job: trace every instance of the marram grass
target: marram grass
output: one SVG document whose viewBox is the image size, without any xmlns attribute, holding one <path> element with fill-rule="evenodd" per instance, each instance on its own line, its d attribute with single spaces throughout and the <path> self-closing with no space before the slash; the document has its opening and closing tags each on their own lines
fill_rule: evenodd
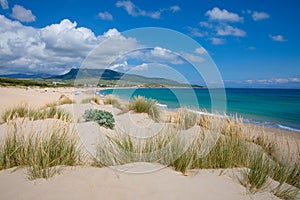
<svg viewBox="0 0 300 200">
<path fill-rule="evenodd" d="M 16 120 L 8 121 L 8 126 L 6 136 L 0 144 L 0 170 L 15 167 L 26 167 L 30 179 L 43 178 L 48 178 L 59 172 L 60 166 L 72 166 L 81 164 L 83 160 L 84 156 L 79 148 L 78 141 L 73 128 L 71 128 L 70 123 L 60 120 L 54 120 L 45 130 L 32 128 L 30 134 L 25 127 L 27 122 L 23 119 L 18 125 Z"/>
<path fill-rule="evenodd" d="M 15 118 L 28 118 L 34 120 L 44 119 L 51 118 L 63 118 L 69 121 L 71 120 L 71 115 L 63 110 L 59 108 L 55 107 L 47 107 L 39 109 L 34 109 L 30 107 L 26 104 L 20 104 L 20 105 L 7 109 L 1 116 L 3 122 L 7 122 Z"/>
</svg>

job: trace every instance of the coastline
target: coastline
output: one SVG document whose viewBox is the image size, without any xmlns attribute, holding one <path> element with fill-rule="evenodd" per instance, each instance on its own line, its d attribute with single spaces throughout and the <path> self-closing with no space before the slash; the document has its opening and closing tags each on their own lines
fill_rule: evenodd
<svg viewBox="0 0 300 200">
<path fill-rule="evenodd" d="M 248 118 L 247 117 L 247 113 L 245 117 L 241 116 L 244 114 L 240 113 L 231 113 L 233 114 L 228 114 L 228 116 L 237 116 L 240 118 L 242 118 L 245 124 L 249 124 L 254 126 L 263 127 L 267 129 L 268 128 L 271 130 L 280 130 L 288 132 L 289 131 L 294 132 L 300 134 L 300 130 L 297 125 L 297 128 L 284 124 L 284 122 L 277 122 L 271 121 L 271 117 L 270 119 L 265 121 L 262 117 L 252 116 Z M 110 88 L 100 88 L 95 91 L 107 90 L 111 90 L 118 89 L 116 90 L 137 89 L 164 89 L 162 88 L 154 88 L 134 87 L 118 87 L 114 88 L 108 87 Z M 171 112 L 177 112 L 175 111 L 179 108 L 171 108 L 166 104 L 164 104 L 159 101 L 156 102 L 158 102 L 158 106 L 162 108 L 162 109 L 166 109 Z M 195 113 L 213 115 L 215 115 L 208 112 L 202 112 L 202 110 L 199 110 L 192 107 L 185 107 Z M 100 92 L 97 92 L 97 95 L 104 97 L 107 94 L 100 94 Z M 184 87 L 175 87 L 171 89 L 181 89 Z M 119 98 L 123 100 L 125 100 L 121 97 L 117 96 Z M 235 91 L 235 89 L 240 90 L 240 88 L 234 88 Z M 220 117 L 224 116 L 220 113 Z M 199 88 L 202 89 L 209 89 L 207 88 Z M 254 90 L 258 90 L 255 87 Z"/>
<path fill-rule="evenodd" d="M 80 199 L 132 199 L 136 198 L 141 199 L 146 197 L 146 199 L 161 199 L 176 198 L 199 199 L 200 196 L 206 199 L 230 199 L 234 200 L 247 199 L 261 200 L 270 199 L 279 199 L 274 194 L 271 187 L 276 186 L 278 182 L 270 179 L 270 187 L 254 194 L 250 193 L 247 187 L 241 184 L 242 174 L 247 169 L 234 167 L 232 168 L 203 169 L 199 168 L 189 170 L 188 174 L 183 174 L 179 171 L 175 171 L 174 168 L 155 163 L 141 162 L 133 163 L 111 167 L 110 165 L 98 167 L 87 164 L 72 167 L 60 166 L 63 170 L 58 174 L 48 179 L 41 179 L 29 180 L 26 174 L 27 172 L 25 167 L 17 167 L 0 170 L 0 199 L 33 199 L 43 197 L 43 199 L 65 199 L 69 200 Z M 119 110 L 110 105 L 103 105 L 104 97 L 98 97 L 102 103 L 98 104 L 91 102 L 84 104 L 81 101 L 95 96 L 95 89 L 87 88 L 46 88 L 0 87 L 1 103 L 0 112 L 13 106 L 24 103 L 31 107 L 38 108 L 48 103 L 52 103 L 56 101 L 63 95 L 75 100 L 74 104 L 69 104 L 61 105 L 58 107 L 69 112 L 76 110 L 78 116 L 82 116 L 85 110 L 92 108 L 108 111 L 114 114 L 116 122 L 130 126 L 135 122 L 136 132 L 139 132 L 138 128 L 142 126 L 144 132 L 151 131 L 153 127 L 158 127 L 164 123 L 154 123 L 147 114 L 130 112 L 118 116 Z M 78 124 L 77 129 L 81 141 L 85 141 L 84 145 L 88 155 L 90 148 L 95 148 L 95 143 L 99 138 L 95 133 L 102 135 L 115 134 L 110 130 L 96 126 L 92 123 L 83 121 L 78 118 L 72 124 Z M 293 154 L 297 152 L 297 145 L 300 141 L 300 134 L 296 132 L 263 127 L 247 124 L 246 127 L 252 130 L 254 134 L 256 129 L 258 134 L 263 133 L 269 137 L 271 144 L 279 140 L 272 140 L 273 137 L 283 138 L 284 141 L 291 141 L 291 150 Z M 22 120 L 30 124 L 25 127 L 30 130 L 33 125 L 42 126 L 51 123 L 51 119 L 44 119 L 33 122 Z M 0 125 L 0 141 L 6 133 L 7 124 L 4 123 Z M 143 173 L 138 175 L 130 173 L 143 170 Z M 165 110 L 170 115 L 174 115 L 176 112 Z M 153 191 L 152 196 L 148 194 Z M 155 171 L 151 171 L 154 167 Z"/>
<path fill-rule="evenodd" d="M 71 87 L 49 88 L 41 88 L 35 87 L 31 88 L 27 87 L 0 87 L 0 94 L 2 98 L 0 98 L 0 114 L 4 112 L 8 108 L 21 104 L 27 103 L 30 107 L 39 107 L 43 106 L 48 103 L 51 103 L 58 100 L 62 94 L 72 99 L 74 98 L 74 92 L 77 92 L 79 95 L 78 100 L 85 98 L 92 95 L 98 95 L 101 99 L 105 98 L 95 93 L 96 91 L 110 89 L 115 89 L 110 87 L 106 88 L 99 87 L 94 89 L 88 88 L 75 88 Z M 246 124 L 257 128 L 262 128 L 269 133 L 274 133 L 277 135 L 288 135 L 300 140 L 300 133 L 296 131 L 264 126 L 262 126 L 249 123 Z M 167 112 L 176 112 L 177 109 L 169 109 L 168 107 Z M 127 89 L 133 87 L 125 87 L 119 88 L 116 89 Z M 75 96 L 75 101 L 77 98 Z"/>
</svg>

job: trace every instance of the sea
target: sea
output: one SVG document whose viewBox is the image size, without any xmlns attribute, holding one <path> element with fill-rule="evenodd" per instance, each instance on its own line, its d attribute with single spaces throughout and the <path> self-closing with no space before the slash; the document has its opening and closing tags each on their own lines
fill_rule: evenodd
<svg viewBox="0 0 300 200">
<path fill-rule="evenodd" d="M 300 89 L 256 89 L 244 88 L 240 89 L 234 88 L 218 89 L 196 88 L 119 88 L 115 89 L 107 89 L 96 91 L 99 95 L 104 96 L 109 94 L 113 94 L 124 100 L 128 101 L 137 96 L 142 96 L 148 98 L 155 99 L 162 108 L 172 110 L 182 107 L 186 107 L 196 111 L 203 111 L 203 110 L 217 114 L 225 114 L 240 117 L 247 123 L 269 127 L 295 131 L 300 133 Z"/>
</svg>

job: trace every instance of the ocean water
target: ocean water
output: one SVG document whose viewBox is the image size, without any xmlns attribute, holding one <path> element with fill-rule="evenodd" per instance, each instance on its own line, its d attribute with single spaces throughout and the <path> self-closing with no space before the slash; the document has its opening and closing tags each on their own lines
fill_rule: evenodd
<svg viewBox="0 0 300 200">
<path fill-rule="evenodd" d="M 292 130 L 300 132 L 300 89 L 225 89 L 225 98 L 223 98 L 221 89 L 209 89 L 196 88 L 192 89 L 182 88 L 174 88 L 170 89 L 164 88 L 130 88 L 128 89 L 108 89 L 98 91 L 99 95 L 103 95 L 114 94 L 125 100 L 129 100 L 135 96 L 139 95 L 148 98 L 156 99 L 162 106 L 172 110 L 181 107 L 186 107 L 197 110 L 207 110 L 207 111 L 221 114 L 225 112 L 230 115 L 236 115 L 244 118 L 246 122 L 254 124 L 277 128 Z M 214 98 L 209 95 L 214 93 Z M 226 106 L 224 110 L 224 105 Z"/>
</svg>

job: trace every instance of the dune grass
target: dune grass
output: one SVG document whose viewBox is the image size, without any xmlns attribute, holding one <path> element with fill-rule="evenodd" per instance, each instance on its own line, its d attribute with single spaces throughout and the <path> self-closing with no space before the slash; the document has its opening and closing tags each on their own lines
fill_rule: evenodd
<svg viewBox="0 0 300 200">
<path fill-rule="evenodd" d="M 134 97 L 134 99 L 130 102 L 128 106 L 129 110 L 132 110 L 138 113 L 147 113 L 151 119 L 152 119 L 157 122 L 161 121 L 160 120 L 160 111 L 155 100 L 146 98 L 141 96 L 136 96 L 138 97 Z"/>
<path fill-rule="evenodd" d="M 287 141 L 273 140 L 267 137 L 262 130 L 255 130 L 245 125 L 241 119 L 234 117 L 216 117 L 191 113 L 186 109 L 179 109 L 173 123 L 169 123 L 155 136 L 143 139 L 132 136 L 117 129 L 114 135 L 108 135 L 97 144 L 96 158 L 93 165 L 98 167 L 120 165 L 132 162 L 147 162 L 158 163 L 169 166 L 185 175 L 192 169 L 215 169 L 236 168 L 243 169 L 240 181 L 252 194 L 270 187 L 270 178 L 278 182 L 277 186 L 271 189 L 274 195 L 283 199 L 294 199 L 298 193 L 300 186 L 300 151 L 297 152 L 298 157 L 290 153 L 291 149 Z M 77 140 L 69 132 L 74 133 L 73 128 L 71 131 L 63 112 L 60 117 L 64 123 L 54 124 L 39 134 L 22 134 L 23 129 L 16 125 L 16 117 L 26 117 L 32 120 L 38 116 L 43 119 L 49 116 L 58 116 L 56 108 L 52 107 L 39 111 L 23 106 L 19 106 L 3 114 L 2 118 L 6 120 L 9 126 L 8 135 L 0 145 L 0 169 L 4 169 L 19 166 L 27 166 L 29 178 L 49 178 L 59 171 L 59 166 L 64 165 L 72 166 L 79 164 L 84 156 L 77 147 Z M 156 103 L 138 96 L 130 105 L 131 110 L 148 113 Z M 205 138 L 214 134 L 218 135 L 211 149 L 207 153 L 205 148 L 208 144 Z M 187 135 L 187 131 L 193 131 L 192 137 Z M 283 151 L 289 153 L 283 155 Z"/>
<path fill-rule="evenodd" d="M 19 105 L 8 109 L 2 113 L 1 118 L 3 122 L 7 122 L 15 118 L 28 118 L 34 120 L 44 119 L 51 118 L 63 118 L 70 121 L 71 119 L 71 115 L 63 110 L 59 108 L 55 107 L 44 107 L 40 109 L 34 109 L 30 107 L 26 104 L 21 104 Z"/>
<path fill-rule="evenodd" d="M 45 129 L 31 129 L 31 133 L 26 132 L 26 122 L 23 120 L 19 125 L 15 119 L 8 122 L 8 126 L 6 136 L 0 144 L 0 170 L 15 167 L 26 167 L 29 179 L 44 178 L 48 178 L 59 172 L 61 166 L 72 166 L 81 164 L 84 157 L 78 146 L 78 140 L 73 129 L 68 122 L 60 120 L 56 120 Z"/>
<path fill-rule="evenodd" d="M 118 134 L 114 136 L 107 136 L 106 140 L 99 143 L 97 149 L 97 158 L 95 162 L 100 166 L 120 165 L 132 162 L 154 162 L 169 166 L 180 172 L 184 175 L 187 175 L 190 169 L 218 169 L 235 168 L 244 169 L 240 178 L 240 182 L 248 189 L 250 193 L 255 193 L 269 187 L 269 180 L 272 179 L 278 182 L 277 187 L 272 189 L 273 194 L 281 198 L 295 198 L 299 190 L 300 166 L 298 161 L 296 162 L 292 159 L 277 159 L 273 154 L 281 151 L 278 146 L 286 146 L 283 144 L 271 145 L 269 138 L 262 136 L 253 137 L 252 130 L 257 134 L 257 130 L 250 129 L 238 118 L 224 116 L 223 118 L 208 116 L 205 117 L 192 114 L 187 114 L 187 110 L 180 110 L 177 114 L 176 122 L 164 129 L 154 137 L 143 139 L 136 138 L 128 134 Z M 220 134 L 214 145 L 206 155 L 202 147 L 205 147 L 205 137 L 213 132 Z M 193 128 L 195 124 L 199 126 L 201 124 L 205 124 L 205 127 L 194 129 L 195 133 L 192 139 L 192 142 L 188 144 L 188 138 L 181 132 L 187 129 Z"/>
<path fill-rule="evenodd" d="M 72 104 L 75 102 L 67 96 L 63 94 L 63 95 L 60 96 L 59 100 L 54 102 L 48 103 L 42 108 L 53 107 L 66 104 Z"/>
<path fill-rule="evenodd" d="M 94 96 L 95 97 L 90 97 L 86 98 L 81 101 L 82 104 L 87 104 L 93 102 L 99 105 L 100 103 L 100 99 L 98 97 Z"/>
</svg>

